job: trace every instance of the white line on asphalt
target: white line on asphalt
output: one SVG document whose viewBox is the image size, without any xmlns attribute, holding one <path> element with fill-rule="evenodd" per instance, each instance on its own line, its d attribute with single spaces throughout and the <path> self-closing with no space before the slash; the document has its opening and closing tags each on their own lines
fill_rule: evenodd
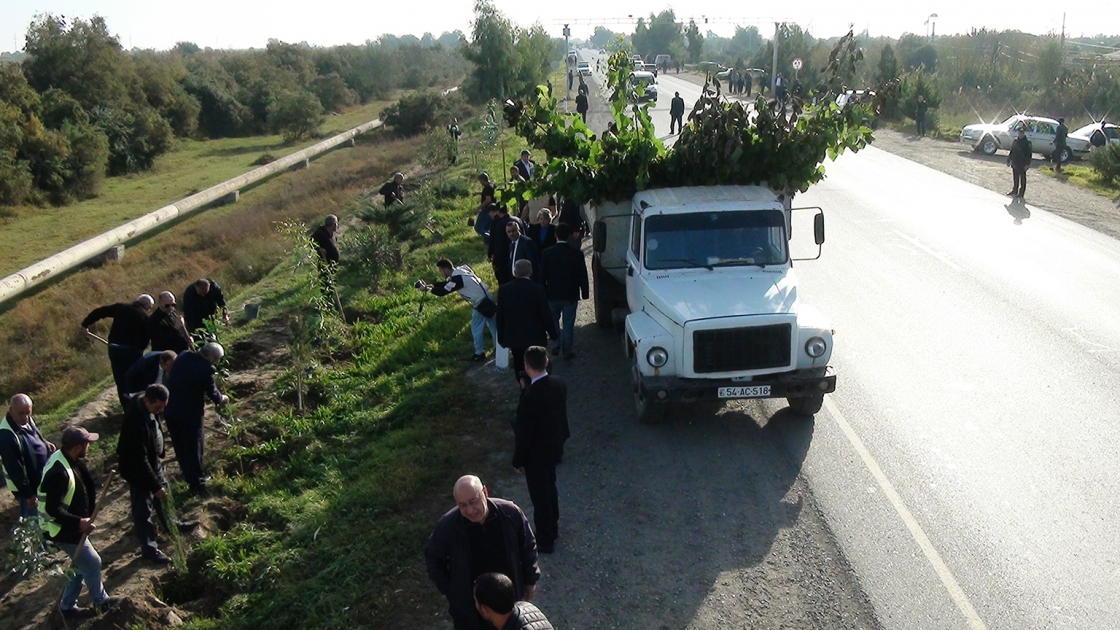
<svg viewBox="0 0 1120 630">
<path fill-rule="evenodd" d="M 831 396 L 826 396 L 825 405 L 833 419 L 848 439 L 871 473 L 935 571 L 957 607 L 974 630 L 987 630 L 985 625 L 950 571 L 913 515 L 905 506 L 900 496 L 854 430 L 831 400 Z"/>
<path fill-rule="evenodd" d="M 898 230 L 894 230 L 894 232 L 917 247 L 954 269 L 958 271 L 964 271 L 961 267 L 951 261 L 944 255 L 939 253 L 922 243 L 917 239 L 909 236 Z"/>
</svg>

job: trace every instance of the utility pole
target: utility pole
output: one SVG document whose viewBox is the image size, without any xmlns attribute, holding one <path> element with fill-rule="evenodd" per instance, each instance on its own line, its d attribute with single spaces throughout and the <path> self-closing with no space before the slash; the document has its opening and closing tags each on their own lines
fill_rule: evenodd
<svg viewBox="0 0 1120 630">
<path fill-rule="evenodd" d="M 1065 25 L 1066 19 L 1066 13 L 1063 13 L 1063 19 L 1061 32 L 1060 45 L 1060 49 L 1064 54 Z"/>
<path fill-rule="evenodd" d="M 567 79 L 572 70 L 568 60 L 569 51 L 571 50 L 569 42 L 570 32 L 569 24 L 564 24 L 563 32 L 565 39 L 564 59 L 563 64 L 566 72 L 563 80 L 567 86 L 566 96 L 564 105 L 566 114 L 569 110 L 569 102 L 571 99 L 571 82 Z"/>
<path fill-rule="evenodd" d="M 776 83 L 778 72 L 778 51 L 779 41 L 780 23 L 775 22 L 775 31 L 773 43 L 773 54 L 771 80 L 771 92 L 772 96 L 776 97 Z"/>
</svg>

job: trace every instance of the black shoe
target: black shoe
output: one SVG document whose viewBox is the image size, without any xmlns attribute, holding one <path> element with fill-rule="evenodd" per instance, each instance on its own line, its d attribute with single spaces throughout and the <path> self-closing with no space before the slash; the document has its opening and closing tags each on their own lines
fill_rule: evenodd
<svg viewBox="0 0 1120 630">
<path fill-rule="evenodd" d="M 167 565 L 171 563 L 172 559 L 160 550 L 157 549 L 152 551 L 146 551 L 142 553 L 143 558 L 158 565 Z"/>
<path fill-rule="evenodd" d="M 123 600 L 121 597 L 109 597 L 104 601 L 94 606 L 99 611 L 104 611 L 112 609 L 117 607 Z"/>
<path fill-rule="evenodd" d="M 93 607 L 82 607 L 76 606 L 69 609 L 60 609 L 62 616 L 67 619 L 78 619 L 91 618 L 97 614 Z"/>
<path fill-rule="evenodd" d="M 560 354 L 561 350 L 560 346 L 556 346 L 552 348 L 551 353 L 553 356 L 557 356 Z"/>
<path fill-rule="evenodd" d="M 476 362 L 484 361 L 486 358 L 486 354 L 484 353 L 482 354 L 476 354 L 472 355 L 471 360 L 471 361 Z"/>
<path fill-rule="evenodd" d="M 191 521 L 177 521 L 175 525 L 177 529 L 180 533 L 188 533 L 193 531 L 198 528 L 200 523 L 196 519 Z"/>
</svg>

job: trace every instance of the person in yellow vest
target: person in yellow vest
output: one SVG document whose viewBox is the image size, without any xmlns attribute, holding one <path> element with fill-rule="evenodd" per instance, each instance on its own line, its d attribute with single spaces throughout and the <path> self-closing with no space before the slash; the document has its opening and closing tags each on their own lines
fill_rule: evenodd
<svg viewBox="0 0 1120 630">
<path fill-rule="evenodd" d="M 114 607 L 121 602 L 120 598 L 108 596 L 103 586 L 101 558 L 87 538 L 96 528 L 90 517 L 94 513 L 96 498 L 94 482 L 85 462 L 90 443 L 98 440 L 99 435 L 77 426 L 67 426 L 62 434 L 60 449 L 56 450 L 47 462 L 39 490 L 39 502 L 45 513 L 39 518 L 46 537 L 73 559 L 71 573 L 57 606 L 65 618 L 80 618 L 94 616 L 99 611 Z M 78 607 L 77 602 L 84 581 L 93 607 Z"/>
<path fill-rule="evenodd" d="M 21 518 L 30 518 L 38 515 L 36 495 L 47 459 L 57 448 L 44 438 L 32 418 L 33 402 L 26 394 L 19 393 L 11 398 L 8 412 L 0 424 L 0 453 L 6 485 L 15 497 L 19 505 Z"/>
</svg>

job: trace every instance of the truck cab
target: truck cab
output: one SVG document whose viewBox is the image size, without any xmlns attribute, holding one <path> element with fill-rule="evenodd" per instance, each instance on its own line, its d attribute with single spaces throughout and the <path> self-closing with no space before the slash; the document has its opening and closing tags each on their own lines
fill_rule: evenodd
<svg viewBox="0 0 1120 630">
<path fill-rule="evenodd" d="M 638 416 L 647 423 L 661 419 L 668 403 L 747 398 L 785 398 L 796 413 L 813 414 L 820 409 L 825 394 L 835 390 L 836 376 L 829 363 L 833 344 L 832 329 L 823 314 L 800 299 L 789 246 L 792 211 L 789 198 L 762 186 L 716 186 L 656 189 L 638 193 L 630 201 L 592 207 L 596 317 L 600 324 L 612 324 L 623 329 L 626 352 L 631 360 L 631 380 Z M 813 228 L 818 247 L 824 240 L 823 215 L 818 209 Z"/>
</svg>

